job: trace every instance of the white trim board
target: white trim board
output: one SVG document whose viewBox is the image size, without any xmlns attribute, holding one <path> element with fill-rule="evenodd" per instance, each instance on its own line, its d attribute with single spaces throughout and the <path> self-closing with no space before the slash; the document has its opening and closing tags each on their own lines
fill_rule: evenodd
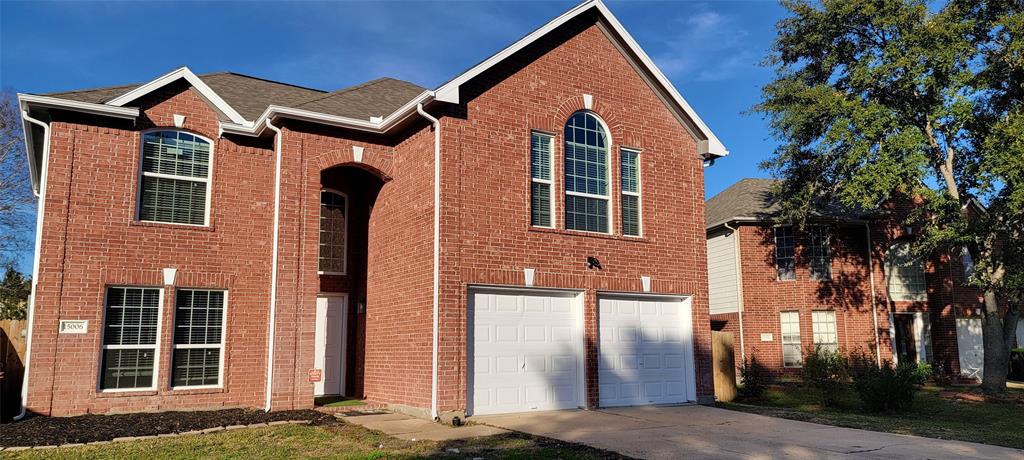
<svg viewBox="0 0 1024 460">
<path fill-rule="evenodd" d="M 219 111 L 229 118 L 232 122 L 251 126 L 252 122 L 247 120 L 233 108 L 187 67 L 183 66 L 157 78 L 107 102 L 107 105 L 121 107 L 133 101 L 180 79 L 184 79 L 194 88 L 210 103 Z"/>
</svg>

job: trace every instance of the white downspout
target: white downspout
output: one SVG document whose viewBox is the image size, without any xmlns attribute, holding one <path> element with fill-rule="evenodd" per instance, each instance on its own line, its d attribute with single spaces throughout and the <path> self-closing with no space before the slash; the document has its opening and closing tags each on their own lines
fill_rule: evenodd
<svg viewBox="0 0 1024 460">
<path fill-rule="evenodd" d="M 733 232 L 734 237 L 736 273 L 737 273 L 738 303 L 739 339 L 741 350 L 741 365 L 746 365 L 744 327 L 743 315 L 744 311 L 744 297 L 741 259 L 740 248 L 740 235 L 737 226 L 736 228 L 730 227 L 727 222 L 724 227 Z"/>
<path fill-rule="evenodd" d="M 32 352 L 32 336 L 34 319 L 35 301 L 40 268 L 40 255 L 46 193 L 50 137 L 50 126 L 30 116 L 24 109 L 21 114 L 24 120 L 37 125 L 43 129 L 44 137 L 43 141 L 42 164 L 39 179 L 39 185 L 40 189 L 38 197 L 36 223 L 36 229 L 34 245 L 34 255 L 30 297 L 28 302 L 25 368 L 21 391 L 21 408 L 19 414 L 13 419 L 16 421 L 24 418 L 27 412 L 27 404 L 30 364 Z"/>
<path fill-rule="evenodd" d="M 417 112 L 426 119 L 432 123 L 434 130 L 434 211 L 433 256 L 433 297 L 432 301 L 433 313 L 432 348 L 431 405 L 431 415 L 432 419 L 438 420 L 438 376 L 439 322 L 439 257 L 440 245 L 439 241 L 440 197 L 440 142 L 441 126 L 439 120 L 433 117 L 424 110 L 422 104 L 417 104 Z"/>
<path fill-rule="evenodd" d="M 880 346 L 880 338 L 878 328 L 877 305 L 876 301 L 875 284 L 873 261 L 873 247 L 869 223 L 864 223 L 867 241 L 867 250 L 869 274 L 870 286 L 870 295 L 872 310 L 872 314 L 876 354 L 876 362 L 880 367 L 882 364 Z"/>
<path fill-rule="evenodd" d="M 276 324 L 276 301 L 277 289 L 280 210 L 281 170 L 282 162 L 282 134 L 280 129 L 272 125 L 268 118 L 265 126 L 275 133 L 275 152 L 276 156 L 275 173 L 274 205 L 271 282 L 269 310 L 268 343 L 265 407 L 266 413 L 271 410 L 273 375 L 273 370 Z"/>
</svg>

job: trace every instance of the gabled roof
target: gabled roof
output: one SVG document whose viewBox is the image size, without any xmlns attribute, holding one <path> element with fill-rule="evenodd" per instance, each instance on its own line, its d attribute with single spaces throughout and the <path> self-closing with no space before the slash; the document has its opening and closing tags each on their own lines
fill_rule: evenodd
<svg viewBox="0 0 1024 460">
<path fill-rule="evenodd" d="M 294 105 L 278 104 L 306 110 L 345 117 L 360 119 L 368 119 L 372 117 L 383 117 L 394 112 L 399 108 L 427 90 L 417 85 L 406 81 L 384 77 L 337 91 L 321 95 Z"/>
<path fill-rule="evenodd" d="M 781 202 L 773 187 L 780 182 L 774 179 L 745 178 L 727 188 L 705 202 L 706 229 L 711 229 L 730 222 L 775 222 L 779 217 L 782 209 Z M 872 217 L 869 213 L 844 207 L 836 203 L 823 210 L 812 213 L 815 219 L 828 221 L 861 222 Z"/>
</svg>

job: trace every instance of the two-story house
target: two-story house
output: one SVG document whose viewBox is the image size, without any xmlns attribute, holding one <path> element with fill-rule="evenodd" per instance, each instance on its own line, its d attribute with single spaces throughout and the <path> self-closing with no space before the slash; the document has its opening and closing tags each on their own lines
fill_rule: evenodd
<svg viewBox="0 0 1024 460">
<path fill-rule="evenodd" d="M 712 393 L 703 196 L 703 163 L 728 152 L 601 1 L 588 0 L 432 91 L 387 77 L 336 91 L 323 91 L 231 73 L 195 74 L 184 67 L 142 84 L 41 95 L 19 94 L 39 213 L 25 400 L 26 410 L 50 415 L 228 407 L 283 409 L 312 407 L 315 395 L 335 394 L 368 399 L 429 418 L 549 409 L 711 401 Z"/>
<path fill-rule="evenodd" d="M 915 200 L 897 200 L 880 212 L 862 213 L 835 207 L 816 213 L 803 228 L 779 220 L 779 202 L 772 189 L 773 179 L 743 179 L 707 201 L 706 213 L 711 329 L 732 332 L 737 365 L 752 357 L 780 375 L 796 375 L 807 353 L 818 346 L 881 362 L 930 362 L 952 377 L 979 378 L 982 367 L 981 327 L 977 309 L 981 307 L 978 291 L 966 285 L 966 271 L 971 269 L 971 263 L 958 251 L 941 251 L 926 255 L 915 254 L 912 243 L 917 236 L 914 227 L 903 224 Z"/>
</svg>

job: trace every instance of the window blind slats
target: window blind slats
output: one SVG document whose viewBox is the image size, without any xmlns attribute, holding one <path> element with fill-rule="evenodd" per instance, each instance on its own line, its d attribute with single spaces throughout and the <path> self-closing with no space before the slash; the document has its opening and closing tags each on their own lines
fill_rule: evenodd
<svg viewBox="0 0 1024 460">
<path fill-rule="evenodd" d="M 108 287 L 106 294 L 103 342 L 101 389 L 118 389 L 147 388 L 152 386 L 153 379 L 159 317 L 159 289 L 153 288 L 119 287 Z"/>
<path fill-rule="evenodd" d="M 219 385 L 220 381 L 220 356 L 224 338 L 222 336 L 224 322 L 225 292 L 218 290 L 205 290 L 181 289 L 176 291 L 174 343 L 175 347 L 172 368 L 172 385 L 179 386 Z M 184 345 L 190 346 L 201 345 L 205 346 L 188 348 L 178 347 Z"/>
<path fill-rule="evenodd" d="M 206 209 L 208 186 L 204 180 L 209 179 L 210 156 L 210 144 L 202 139 L 187 133 L 178 131 L 160 131 L 147 133 L 143 136 L 140 220 L 198 225 L 206 225 Z M 150 174 L 158 174 L 177 177 L 157 177 Z"/>
</svg>

